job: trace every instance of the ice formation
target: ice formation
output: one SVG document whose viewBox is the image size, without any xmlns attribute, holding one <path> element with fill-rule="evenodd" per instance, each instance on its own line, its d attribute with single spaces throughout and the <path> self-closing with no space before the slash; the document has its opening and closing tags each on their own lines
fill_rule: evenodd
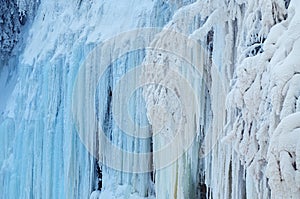
<svg viewBox="0 0 300 199">
<path fill-rule="evenodd" d="M 300 3 L 295 0 L 197 0 L 129 0 L 120 2 L 84 0 L 70 2 L 65 0 L 31 1 L 20 0 L 1 3 L 0 20 L 0 64 L 0 198 L 159 198 L 300 198 L 300 65 L 299 61 L 300 47 Z M 140 129 L 136 135 L 126 134 L 125 129 Z M 98 67 L 100 63 L 107 67 L 101 72 Z M 134 91 L 136 84 L 143 85 Z"/>
</svg>

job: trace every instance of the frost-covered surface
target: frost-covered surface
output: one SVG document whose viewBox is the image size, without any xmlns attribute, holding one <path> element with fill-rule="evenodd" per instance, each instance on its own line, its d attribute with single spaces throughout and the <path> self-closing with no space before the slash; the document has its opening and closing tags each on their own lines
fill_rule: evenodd
<svg viewBox="0 0 300 199">
<path fill-rule="evenodd" d="M 299 198 L 299 152 L 297 152 L 299 139 L 297 132 L 299 125 L 300 118 L 298 113 L 299 109 L 298 100 L 300 92 L 298 73 L 300 69 L 299 64 L 299 28 L 295 28 L 299 26 L 299 3 L 296 1 L 287 2 L 281 1 L 270 1 L 270 7 L 272 4 L 272 12 L 262 12 L 260 25 L 256 33 L 261 39 L 260 43 L 262 50 L 258 52 L 252 53 L 249 57 L 242 54 L 238 60 L 236 71 L 236 80 L 227 100 L 228 105 L 236 108 L 232 114 L 236 115 L 233 125 L 233 131 L 229 134 L 227 138 L 233 141 L 233 146 L 239 154 L 247 174 L 252 176 L 257 191 L 261 197 L 267 197 L 271 193 L 266 193 L 270 187 L 272 198 L 279 198 L 284 197 Z"/>
<path fill-rule="evenodd" d="M 36 13 L 24 42 L 26 46 L 19 59 L 9 61 L 16 69 L 0 68 L 0 147 L 0 198 L 146 198 L 202 198 L 206 197 L 221 198 L 300 198 L 300 114 L 300 67 L 299 63 L 300 45 L 300 5 L 297 0 L 272 0 L 198 1 L 130 0 L 125 2 L 101 1 L 34 1 L 30 4 L 22 0 L 15 2 L 3 1 L 1 12 L 7 13 L 10 8 L 21 14 Z M 73 121 L 72 103 L 73 89 L 80 66 L 93 48 L 106 39 L 135 28 L 151 26 L 166 28 L 154 36 L 150 45 L 155 51 L 128 54 L 122 57 L 107 70 L 97 89 L 97 115 L 112 143 L 132 152 L 155 150 L 167 144 L 178 132 L 191 132 L 197 135 L 191 148 L 171 165 L 162 169 L 158 168 L 165 157 L 155 156 L 151 157 L 155 171 L 151 173 L 135 174 L 118 171 L 102 166 L 102 190 L 99 192 L 99 179 L 98 162 L 88 151 L 80 139 Z M 130 69 L 132 64 L 145 64 L 142 80 L 158 83 L 144 89 L 139 95 L 144 97 L 146 107 L 145 113 L 151 126 L 152 139 L 144 142 L 123 136 L 112 116 L 111 94 L 118 80 Z M 1 35 L 9 35 L 8 43 L 1 39 L 1 57 L 7 57 L 16 39 L 14 23 L 20 19 L 14 15 L 11 21 L 0 21 Z M 133 105 L 130 113 L 136 119 L 144 108 L 144 103 L 133 97 Z M 86 76 L 86 85 L 82 94 L 89 94 L 90 88 L 89 81 L 95 71 L 92 66 Z M 190 49 L 186 40 L 199 41 L 203 49 Z M 200 65 L 199 75 L 189 67 L 187 60 Z M 192 96 L 187 88 L 183 89 L 183 79 L 187 79 L 194 92 Z M 191 95 L 189 106 L 182 106 L 179 100 L 186 100 L 185 95 Z M 171 34 L 169 29 L 185 35 L 184 39 Z M 89 142 L 94 147 L 104 143 L 96 139 Z M 117 44 L 111 47 L 112 52 L 121 52 Z M 140 159 L 132 159 L 130 164 L 138 166 Z M 84 107 L 75 108 L 75 114 L 80 114 Z M 180 134 L 181 143 L 185 142 L 185 134 Z M 88 124 L 90 118 L 79 118 Z M 164 83 L 170 85 L 169 90 L 163 87 Z M 181 151 L 171 151 L 173 155 Z"/>
<path fill-rule="evenodd" d="M 4 61 L 8 61 L 7 60 L 10 55 L 13 48 L 18 41 L 19 40 L 20 26 L 18 14 L 18 10 L 17 5 L 15 1 L 2 1 L 0 5 L 0 30 L 1 28 L 0 37 L 0 63 L 4 63 Z M 2 68 L 1 66 L 0 69 Z"/>
<path fill-rule="evenodd" d="M 171 197 L 186 197 L 186 181 L 193 169 L 189 170 L 189 163 L 199 171 L 203 169 L 202 176 L 205 180 L 206 187 L 209 187 L 213 198 L 264 198 L 299 197 L 299 155 L 298 132 L 300 117 L 295 112 L 299 111 L 299 74 L 298 41 L 299 35 L 297 10 L 299 6 L 296 1 L 241 1 L 209 2 L 199 1 L 178 11 L 166 27 L 188 34 L 193 38 L 206 42 L 208 49 L 213 49 L 212 58 L 219 69 L 225 89 L 229 92 L 227 100 L 227 117 L 221 112 L 226 109 L 222 102 L 216 100 L 223 96 L 217 92 L 213 70 L 208 74 L 208 80 L 212 80 L 207 85 L 211 93 L 212 128 L 205 128 L 206 135 L 211 141 L 216 140 L 219 136 L 223 137 L 222 142 L 218 142 L 210 154 L 204 158 L 204 168 L 198 167 L 192 153 L 188 154 L 184 161 L 180 160 L 168 171 L 157 171 L 156 176 L 157 183 L 156 190 L 158 198 L 165 198 L 172 193 Z M 159 88 L 148 90 L 148 95 L 152 93 L 157 98 L 154 104 L 148 103 L 148 109 L 164 101 L 169 97 Z M 175 45 L 165 37 L 159 45 Z M 167 176 L 174 176 L 178 176 L 171 184 L 164 180 Z M 168 77 L 157 76 L 156 81 L 165 81 Z M 213 33 L 213 41 L 210 47 L 209 39 Z M 208 113 L 203 112 L 204 117 L 208 117 Z M 150 59 L 159 60 L 156 56 Z M 156 73 L 158 69 L 154 69 L 152 73 Z M 201 104 L 206 102 L 200 98 Z M 161 68 L 161 74 L 166 70 Z M 212 148 L 207 146 L 204 150 Z M 171 64 L 173 60 L 167 60 Z M 171 106 L 165 103 L 165 107 Z M 166 60 L 162 56 L 161 60 Z M 211 57 L 206 57 L 207 61 Z M 155 120 L 153 124 L 155 129 Z"/>
<path fill-rule="evenodd" d="M 13 0 L 11 1 L 3 0 L 0 5 L 0 31 L 1 29 L 0 36 L 0 62 L 2 66 L 8 63 L 9 57 L 13 55 L 12 52 L 14 48 L 22 39 L 21 35 L 24 34 L 24 25 L 28 22 L 32 22 L 39 4 L 38 0 L 31 1 L 19 0 Z M 17 55 L 20 49 L 16 49 L 16 53 Z M 20 44 L 18 47 L 20 48 Z"/>
</svg>

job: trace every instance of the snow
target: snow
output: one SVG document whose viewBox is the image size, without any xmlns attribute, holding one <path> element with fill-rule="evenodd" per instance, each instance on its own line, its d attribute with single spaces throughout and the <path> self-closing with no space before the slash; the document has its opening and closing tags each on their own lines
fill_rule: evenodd
<svg viewBox="0 0 300 199">
<path fill-rule="evenodd" d="M 247 171 L 254 174 L 254 178 L 258 193 L 268 189 L 265 179 L 268 179 L 272 198 L 290 197 L 295 198 L 299 198 L 299 190 L 296 185 L 295 180 L 292 180 L 291 175 L 296 176 L 298 167 L 294 167 L 296 154 L 295 153 L 297 146 L 297 132 L 294 128 L 299 118 L 296 108 L 297 99 L 299 95 L 298 78 L 297 72 L 299 64 L 297 63 L 298 41 L 298 36 L 299 31 L 295 29 L 298 23 L 299 18 L 297 14 L 298 5 L 295 5 L 295 1 L 291 1 L 288 11 L 283 9 L 282 1 L 278 1 L 278 12 L 275 21 L 277 24 L 270 28 L 270 20 L 266 27 L 260 30 L 258 34 L 269 32 L 264 43 L 263 52 L 252 57 L 244 58 L 237 67 L 236 71 L 237 79 L 233 89 L 228 96 L 227 105 L 235 107 L 241 112 L 236 120 L 233 131 L 227 139 L 235 141 L 236 148 L 245 164 Z M 279 16 L 288 15 L 285 21 Z M 290 145 L 292 138 L 295 144 Z M 283 125 L 286 131 L 281 131 Z M 292 160 L 288 154 L 291 154 Z M 265 18 L 262 22 L 266 22 Z"/>
</svg>

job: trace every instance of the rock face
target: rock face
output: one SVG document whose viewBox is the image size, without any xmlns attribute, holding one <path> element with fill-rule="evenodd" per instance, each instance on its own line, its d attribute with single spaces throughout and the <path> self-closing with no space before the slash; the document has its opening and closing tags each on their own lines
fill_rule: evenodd
<svg viewBox="0 0 300 199">
<path fill-rule="evenodd" d="M 0 69 L 0 93 L 4 93 L 0 100 L 0 198 L 157 198 L 161 199 L 176 198 L 300 198 L 300 146 L 299 135 L 300 107 L 299 20 L 300 4 L 295 0 L 220 1 L 168 0 L 128 0 L 124 2 L 84 0 L 80 1 L 52 0 L 48 1 L 4 1 L 0 6 L 0 53 L 3 65 Z M 10 56 L 20 37 L 25 39 L 17 43 L 22 47 L 19 54 Z"/>
</svg>

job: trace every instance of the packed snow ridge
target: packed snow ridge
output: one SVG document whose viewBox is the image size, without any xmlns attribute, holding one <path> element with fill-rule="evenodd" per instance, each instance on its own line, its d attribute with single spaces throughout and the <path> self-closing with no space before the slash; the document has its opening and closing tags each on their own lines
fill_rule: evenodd
<svg viewBox="0 0 300 199">
<path fill-rule="evenodd" d="M 254 198 L 260 199 L 300 198 L 300 2 L 296 0 L 132 0 L 118 2 L 103 0 L 80 0 L 76 1 L 58 0 L 39 1 L 16 0 L 1 2 L 0 9 L 0 198 L 99 198 L 126 199 L 157 198 L 161 199 L 178 198 Z M 129 129 L 139 129 L 136 134 L 128 134 Z"/>
</svg>

